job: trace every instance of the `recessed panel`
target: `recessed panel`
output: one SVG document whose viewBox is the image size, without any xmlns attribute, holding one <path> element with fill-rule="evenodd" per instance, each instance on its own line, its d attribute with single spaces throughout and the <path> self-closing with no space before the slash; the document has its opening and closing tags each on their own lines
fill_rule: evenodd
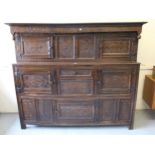
<svg viewBox="0 0 155 155">
<path fill-rule="evenodd" d="M 103 72 L 99 75 L 101 76 L 100 79 L 100 83 L 98 85 L 100 89 L 101 87 L 100 92 L 103 93 L 130 93 L 132 82 L 131 76 L 132 72 L 128 70 L 122 70 L 118 68 L 119 69 L 114 69 L 107 71 L 100 71 Z"/>
<path fill-rule="evenodd" d="M 55 39 L 55 48 L 57 55 L 58 58 L 63 59 L 73 59 L 75 54 L 74 53 L 74 44 L 73 40 L 74 36 L 72 35 L 57 35 Z"/>
<path fill-rule="evenodd" d="M 39 58 L 48 58 L 49 56 L 50 51 L 51 53 L 50 49 L 51 51 L 51 46 L 54 46 L 52 45 L 51 44 L 51 40 L 50 36 L 46 35 L 35 34 L 33 35 L 23 35 L 22 38 L 23 54 L 23 56 L 31 57 L 36 58 L 34 57 Z"/>
<path fill-rule="evenodd" d="M 100 114 L 101 112 L 100 120 L 103 121 L 114 121 L 115 120 L 116 110 L 116 101 L 113 99 L 104 99 L 106 100 L 101 100 L 100 107 Z"/>
<path fill-rule="evenodd" d="M 130 102 L 132 101 L 128 100 L 120 100 L 119 106 L 119 110 L 118 119 L 121 120 L 130 120 L 131 108 L 131 103 Z"/>
<path fill-rule="evenodd" d="M 71 79 L 69 80 L 60 80 L 60 94 L 63 95 L 91 95 L 93 92 L 93 80 L 89 79 L 91 80 L 86 79 L 78 80 Z"/>
<path fill-rule="evenodd" d="M 102 80 L 104 81 L 102 81 L 104 88 L 129 88 L 130 84 L 130 75 L 129 73 L 119 72 L 111 73 L 113 72 L 109 73 L 103 73 L 103 78 Z"/>
<path fill-rule="evenodd" d="M 123 54 L 128 54 L 130 49 L 129 50 L 130 46 L 130 41 L 128 40 L 105 40 L 104 42 L 103 40 L 103 45 L 104 47 L 103 51 L 103 55 L 108 53 L 111 54 L 121 54 L 125 53 Z"/>
<path fill-rule="evenodd" d="M 81 101 L 69 100 L 65 100 L 63 101 L 58 101 L 57 104 L 57 119 L 59 120 L 74 121 L 72 120 L 77 121 L 81 121 L 79 120 L 88 121 L 92 121 L 94 120 L 95 110 L 94 101 L 83 101 L 85 100 Z"/>
<path fill-rule="evenodd" d="M 91 59 L 95 58 L 96 50 L 96 39 L 95 35 L 88 34 L 90 35 L 77 35 L 77 43 L 78 41 L 77 46 L 77 53 L 78 51 L 77 55 L 79 55 L 76 57 L 83 59 L 85 58 L 86 59 L 92 58 Z"/>
<path fill-rule="evenodd" d="M 47 74 L 48 75 L 40 74 L 26 74 L 28 75 L 23 75 L 23 80 L 25 89 L 26 88 L 50 88 L 49 82 L 50 78 L 49 80 L 49 75 Z"/>
<path fill-rule="evenodd" d="M 36 108 L 35 101 L 32 99 L 22 99 L 21 102 L 22 109 L 23 111 L 24 119 L 27 120 L 36 120 L 37 118 Z"/>
<path fill-rule="evenodd" d="M 41 99 L 39 100 L 38 101 L 38 106 L 39 120 L 42 121 L 52 121 L 53 119 L 53 104 L 52 106 L 53 102 L 54 101 L 45 99 Z"/>
</svg>

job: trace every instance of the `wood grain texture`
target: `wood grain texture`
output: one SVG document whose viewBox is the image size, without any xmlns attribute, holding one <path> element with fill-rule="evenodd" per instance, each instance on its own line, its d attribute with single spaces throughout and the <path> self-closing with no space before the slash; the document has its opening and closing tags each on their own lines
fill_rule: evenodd
<svg viewBox="0 0 155 155">
<path fill-rule="evenodd" d="M 112 59 L 136 60 L 137 53 L 137 49 L 138 35 L 136 32 L 115 32 L 111 33 L 94 33 L 72 34 L 55 34 L 51 33 L 47 34 L 37 33 L 33 34 L 25 33 L 16 33 L 15 37 L 16 51 L 16 55 L 17 61 L 26 62 L 36 62 L 41 61 L 41 62 L 64 61 L 70 61 L 74 62 L 75 61 L 80 62 L 84 60 L 91 61 L 107 59 Z"/>
<path fill-rule="evenodd" d="M 132 129 L 133 125 L 137 88 L 138 82 L 139 66 L 140 64 L 136 62 L 137 56 L 138 39 L 144 22 L 139 22 L 135 23 L 102 23 L 56 24 L 24 24 L 14 23 L 10 24 L 11 30 L 15 44 L 17 63 L 13 65 L 14 78 L 21 124 L 21 128 L 26 128 L 26 124 L 32 124 L 44 126 L 93 126 L 116 125 L 125 125 Z"/>
<path fill-rule="evenodd" d="M 155 79 L 151 76 L 153 75 L 146 75 L 145 78 L 143 92 L 143 98 L 151 109 L 155 109 Z"/>
</svg>

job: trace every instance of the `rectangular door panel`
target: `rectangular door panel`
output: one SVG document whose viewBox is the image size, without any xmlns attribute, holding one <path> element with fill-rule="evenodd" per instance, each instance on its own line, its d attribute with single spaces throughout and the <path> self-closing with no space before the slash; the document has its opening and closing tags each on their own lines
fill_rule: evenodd
<svg viewBox="0 0 155 155">
<path fill-rule="evenodd" d="M 53 37 L 49 34 L 16 34 L 15 37 L 16 46 L 17 56 L 17 60 L 36 61 L 42 59 L 52 59 L 54 57 L 53 44 Z"/>
<path fill-rule="evenodd" d="M 18 93 L 30 93 L 34 94 L 39 93 L 45 93 L 56 94 L 56 74 L 55 70 L 51 70 L 50 67 L 46 67 L 45 65 L 44 67 L 38 66 L 40 67 L 35 66 L 31 67 L 32 66 L 23 66 L 23 67 L 16 65 L 15 67 L 14 65 L 14 70 L 16 89 Z"/>
<path fill-rule="evenodd" d="M 74 42 L 75 36 L 73 35 L 55 35 L 55 47 L 54 45 L 56 53 L 56 57 L 59 59 L 74 59 L 75 55 Z"/>
<path fill-rule="evenodd" d="M 116 100 L 114 99 L 104 99 L 106 100 L 101 100 L 100 103 L 100 109 L 99 107 L 100 115 L 100 120 L 103 121 L 115 121 L 116 109 Z"/>
<path fill-rule="evenodd" d="M 102 35 L 101 33 L 101 38 L 102 38 L 100 42 L 100 48 L 101 58 L 104 59 L 106 57 L 124 57 L 131 59 L 136 60 L 137 52 L 137 43 L 138 39 L 137 38 L 137 34 L 135 33 L 103 33 Z"/>
<path fill-rule="evenodd" d="M 114 123 L 115 122 L 127 121 L 128 123 L 130 120 L 131 110 L 131 106 L 132 104 L 130 99 L 118 99 L 120 98 L 110 99 L 111 98 L 107 99 L 100 100 L 99 113 L 100 117 L 99 115 L 99 120 L 104 122 L 105 121 L 109 121 Z"/>
<path fill-rule="evenodd" d="M 91 95 L 93 94 L 95 89 L 94 84 L 94 70 L 89 68 L 90 69 L 86 68 L 85 69 L 82 65 L 81 67 L 74 67 L 74 69 L 70 67 L 68 67 L 60 68 L 58 74 L 58 91 L 60 95 Z"/>
<path fill-rule="evenodd" d="M 130 120 L 131 110 L 131 103 L 130 102 L 132 101 L 128 100 L 120 100 L 119 107 L 118 120 Z"/>
<path fill-rule="evenodd" d="M 97 54 L 97 35 L 93 34 L 80 34 L 82 35 L 78 35 L 76 36 L 77 44 L 77 50 L 76 48 L 77 56 L 75 56 L 79 59 L 95 59 Z"/>
<path fill-rule="evenodd" d="M 20 103 L 20 107 L 22 107 L 22 109 L 24 120 L 29 121 L 34 121 L 38 123 L 40 123 L 44 121 L 45 122 L 47 122 L 52 123 L 54 119 L 53 114 L 54 101 L 53 100 L 45 99 L 24 97 L 24 98 L 21 99 L 19 105 Z"/>
<path fill-rule="evenodd" d="M 134 89 L 136 83 L 136 79 L 138 75 L 137 69 L 137 65 L 133 66 L 132 65 L 128 65 L 128 67 L 127 67 L 120 65 L 114 65 L 112 66 L 103 66 L 103 69 L 98 70 L 97 79 L 96 84 L 97 82 L 97 92 L 102 94 L 107 93 L 131 93 Z"/>
<path fill-rule="evenodd" d="M 61 95 L 89 95 L 93 94 L 93 80 L 91 79 L 69 79 L 67 80 L 60 80 L 59 83 L 59 91 Z"/>
<path fill-rule="evenodd" d="M 53 122 L 53 105 L 54 101 L 52 100 L 43 99 L 38 99 L 40 100 L 37 100 L 38 103 L 37 110 L 38 108 L 37 112 L 38 110 L 39 121 L 48 121 Z"/>
<path fill-rule="evenodd" d="M 34 93 L 38 92 L 42 93 L 40 92 L 45 93 L 45 92 L 49 93 L 52 92 L 50 82 L 50 73 L 46 72 L 41 72 L 33 71 L 33 73 L 29 72 L 28 74 L 28 72 L 22 73 L 22 81 L 23 91 L 26 93 L 30 93 L 33 92 L 31 93 L 35 92 Z"/>
<path fill-rule="evenodd" d="M 121 72 L 108 72 L 110 73 L 106 72 L 108 73 L 104 72 L 102 75 L 102 81 L 101 81 L 103 89 L 101 90 L 104 92 L 109 92 L 110 94 L 110 90 L 112 92 L 117 92 L 121 91 L 124 92 L 128 92 L 130 91 L 131 83 L 131 73 L 127 73 L 123 72 L 119 71 Z"/>
<path fill-rule="evenodd" d="M 90 101 L 86 100 L 75 100 L 73 99 L 71 100 L 57 101 L 56 106 L 56 118 L 57 122 L 68 123 L 80 123 L 87 122 L 85 123 L 93 122 L 95 118 L 95 102 L 94 100 Z"/>
<path fill-rule="evenodd" d="M 21 104 L 22 109 L 23 113 L 24 120 L 28 120 L 35 121 L 37 120 L 37 116 L 36 105 L 35 100 L 26 98 L 24 99 L 22 99 L 20 104 Z"/>
</svg>

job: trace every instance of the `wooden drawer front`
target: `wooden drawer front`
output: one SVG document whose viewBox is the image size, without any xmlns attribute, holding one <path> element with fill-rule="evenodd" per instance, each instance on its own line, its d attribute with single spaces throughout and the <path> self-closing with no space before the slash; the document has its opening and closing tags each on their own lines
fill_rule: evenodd
<svg viewBox="0 0 155 155">
<path fill-rule="evenodd" d="M 44 99 L 43 99 L 27 98 L 29 97 L 25 98 L 24 98 L 20 100 L 20 106 L 22 109 L 24 120 L 32 121 L 36 121 L 40 122 L 45 121 L 49 122 L 53 122 L 53 102 L 55 101 Z"/>
<path fill-rule="evenodd" d="M 103 69 L 99 70 L 98 73 L 97 88 L 97 92 L 102 94 L 103 93 L 131 93 L 134 89 L 135 91 L 136 79 L 138 75 L 138 72 L 136 66 L 134 67 L 129 66 L 124 68 L 125 67 L 116 66 L 114 67 L 103 67 Z"/>
<path fill-rule="evenodd" d="M 124 121 L 130 121 L 131 109 L 131 103 L 130 99 L 103 99 L 105 100 L 101 100 L 100 103 L 99 114 L 100 112 L 100 121 L 111 121 L 115 122 Z"/>
<path fill-rule="evenodd" d="M 55 72 L 54 70 L 50 70 L 50 68 L 42 67 L 44 68 L 34 67 L 28 67 L 24 66 L 26 67 L 15 67 L 15 71 L 16 70 L 14 73 L 15 77 L 16 89 L 18 93 L 35 93 L 33 94 L 40 93 L 45 93 L 56 94 L 56 77 Z"/>
<path fill-rule="evenodd" d="M 71 99 L 73 100 L 69 100 L 57 101 L 56 106 L 56 121 L 62 123 L 72 123 L 74 124 L 79 123 L 81 124 L 85 122 L 86 123 L 93 122 L 95 119 L 96 112 L 95 105 L 95 101 L 93 100 L 77 100 Z"/>
<path fill-rule="evenodd" d="M 54 47 L 56 55 L 56 59 L 95 59 L 97 56 L 97 35 L 93 34 L 64 34 L 60 35 L 55 35 L 55 39 Z"/>
<path fill-rule="evenodd" d="M 54 57 L 53 50 L 53 37 L 49 34 L 16 34 L 15 39 L 17 56 L 17 60 L 21 61 L 24 60 L 30 60 L 37 61 L 37 59 L 50 59 Z"/>
<path fill-rule="evenodd" d="M 100 42 L 100 48 L 101 58 L 104 59 L 106 57 L 128 57 L 130 59 L 136 60 L 137 52 L 137 37 L 135 33 L 131 34 L 133 33 L 128 34 L 130 33 L 103 33 L 101 38 L 102 38 Z"/>
</svg>

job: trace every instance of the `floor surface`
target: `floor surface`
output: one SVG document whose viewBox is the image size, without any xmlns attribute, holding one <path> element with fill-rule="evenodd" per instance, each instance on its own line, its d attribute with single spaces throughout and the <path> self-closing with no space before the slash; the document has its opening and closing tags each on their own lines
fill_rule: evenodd
<svg viewBox="0 0 155 155">
<path fill-rule="evenodd" d="M 128 130 L 128 128 L 126 127 L 117 126 L 115 127 L 82 127 L 38 127 L 31 125 L 27 125 L 27 129 L 23 130 L 20 128 L 20 124 L 18 115 L 17 113 L 9 114 L 0 114 L 0 134 L 3 135 L 40 135 L 44 134 L 59 135 L 155 135 L 155 111 L 149 110 L 137 110 L 135 115 L 134 128 L 133 130 Z"/>
</svg>

